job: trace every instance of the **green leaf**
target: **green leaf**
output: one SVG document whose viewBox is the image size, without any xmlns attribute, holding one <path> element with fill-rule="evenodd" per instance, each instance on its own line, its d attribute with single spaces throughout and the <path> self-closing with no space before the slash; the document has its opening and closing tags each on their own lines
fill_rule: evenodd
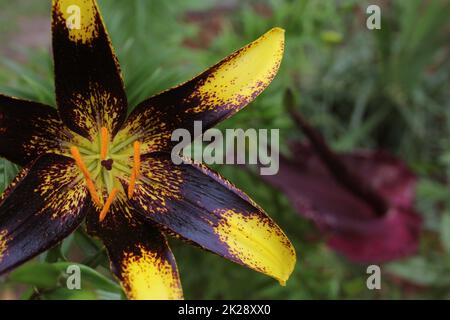
<svg viewBox="0 0 450 320">
<path fill-rule="evenodd" d="M 14 164 L 6 159 L 0 158 L 0 192 L 3 192 L 7 187 L 16 175 L 18 171 L 18 167 Z"/>
<path fill-rule="evenodd" d="M 31 262 L 24 265 L 20 267 L 14 271 L 10 274 L 9 279 L 14 282 L 32 285 L 37 287 L 46 289 L 55 287 L 57 285 L 61 272 L 51 265 L 52 264 Z"/>
<path fill-rule="evenodd" d="M 51 265 L 60 273 L 65 273 L 68 267 L 71 266 L 76 265 L 80 268 L 81 274 L 82 288 L 84 284 L 88 284 L 94 287 L 94 288 L 106 291 L 112 291 L 117 293 L 121 293 L 121 287 L 115 282 L 109 279 L 95 270 L 85 265 L 68 262 L 59 262 Z"/>
<path fill-rule="evenodd" d="M 68 267 L 75 265 L 80 268 L 81 282 L 81 289 L 95 291 L 100 290 L 103 296 L 112 296 L 116 297 L 121 295 L 122 291 L 121 287 L 117 283 L 101 274 L 97 271 L 84 265 L 68 262 L 46 263 L 42 263 L 30 262 L 12 272 L 9 278 L 12 282 L 27 284 L 34 286 L 45 292 L 52 291 L 61 288 L 66 289 L 66 279 L 69 275 L 67 272 Z"/>
<path fill-rule="evenodd" d="M 425 178 L 421 178 L 417 186 L 417 193 L 421 198 L 437 202 L 445 202 L 450 204 L 450 192 L 449 188 L 445 185 L 439 182 Z"/>
<path fill-rule="evenodd" d="M 48 300 L 92 300 L 97 299 L 97 296 L 95 292 L 81 289 L 82 290 L 70 290 L 66 288 L 59 288 L 42 294 L 42 298 Z"/>
<path fill-rule="evenodd" d="M 447 213 L 442 216 L 441 225 L 440 235 L 442 244 L 445 249 L 449 254 L 450 252 L 450 213 L 447 212 Z"/>
<path fill-rule="evenodd" d="M 61 248 L 61 244 L 59 244 L 45 252 L 44 257 L 45 255 L 45 262 L 47 262 L 51 263 L 56 262 L 61 258 L 62 258 Z"/>
<path fill-rule="evenodd" d="M 450 285 L 450 278 L 448 274 L 449 269 L 438 263 L 442 259 L 432 259 L 428 260 L 423 257 L 414 257 L 404 261 L 392 263 L 386 266 L 387 271 L 409 281 L 420 285 L 431 286 L 446 286 Z"/>
</svg>

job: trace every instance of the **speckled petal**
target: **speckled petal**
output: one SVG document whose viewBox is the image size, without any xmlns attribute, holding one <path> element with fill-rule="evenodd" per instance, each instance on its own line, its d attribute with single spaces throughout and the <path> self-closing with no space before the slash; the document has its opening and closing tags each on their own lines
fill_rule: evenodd
<svg viewBox="0 0 450 320">
<path fill-rule="evenodd" d="M 203 121 L 204 130 L 231 116 L 255 99 L 270 83 L 275 76 L 281 63 L 284 47 L 284 30 L 275 27 L 255 41 L 237 51 L 191 80 L 179 86 L 163 92 L 140 103 L 132 113 L 127 121 L 123 132 L 119 133 L 125 136 L 134 135 L 138 136 L 143 143 L 143 153 L 165 150 L 170 146 L 170 137 L 173 130 L 177 128 L 185 128 L 193 132 L 194 121 L 199 120 Z"/>
<path fill-rule="evenodd" d="M 118 62 L 113 51 L 110 40 L 103 23 L 95 0 L 53 0 L 52 11 L 52 24 L 53 50 L 55 69 L 55 83 L 57 103 L 61 117 L 65 124 L 74 131 L 88 138 L 94 136 L 100 127 L 105 126 L 114 136 L 125 119 L 127 110 L 127 101 Z"/>
<path fill-rule="evenodd" d="M 23 166 L 34 160 L 40 155 L 44 153 L 63 153 L 60 146 L 61 141 L 66 141 L 70 138 L 55 109 L 49 106 L 34 102 L 18 99 L 0 94 L 0 155 L 17 164 Z"/>
<path fill-rule="evenodd" d="M 4 193 L 0 201 L 0 274 L 6 272 L 55 245 L 71 233 L 81 222 L 90 203 L 87 191 L 83 184 L 83 180 L 75 182 L 78 172 L 73 160 L 59 155 L 45 154 L 23 169 Z"/>
<path fill-rule="evenodd" d="M 89 233 L 102 239 L 107 249 L 111 263 L 111 269 L 120 281 L 129 299 L 147 300 L 162 299 L 182 299 L 183 295 L 176 263 L 165 237 L 152 223 L 143 220 L 131 206 L 123 199 L 118 197 L 104 220 L 99 223 L 99 213 L 93 209 L 88 216 L 87 223 Z"/>
<path fill-rule="evenodd" d="M 173 165 L 169 155 L 161 153 L 144 157 L 141 166 L 141 177 L 136 183 L 134 194 L 130 201 L 135 208 L 146 218 L 157 223 L 182 238 L 191 241 L 208 250 L 216 253 L 228 259 L 273 277 L 284 284 L 293 270 L 296 260 L 296 254 L 289 240 L 280 228 L 246 195 L 220 176 L 207 168 L 196 164 Z M 126 188 L 128 182 L 122 181 Z"/>
</svg>

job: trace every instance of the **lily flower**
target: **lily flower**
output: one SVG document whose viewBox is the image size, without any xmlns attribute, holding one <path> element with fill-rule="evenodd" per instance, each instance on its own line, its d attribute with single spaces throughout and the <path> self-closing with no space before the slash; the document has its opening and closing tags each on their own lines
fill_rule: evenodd
<svg viewBox="0 0 450 320">
<path fill-rule="evenodd" d="M 399 159 L 386 152 L 361 150 L 348 153 L 337 154 L 327 144 L 321 134 L 306 121 L 294 108 L 292 92 L 286 95 L 286 103 L 293 118 L 307 138 L 309 143 L 295 141 L 290 143 L 291 158 L 281 157 L 278 174 L 273 176 L 264 176 L 264 179 L 277 188 L 284 192 L 299 214 L 314 221 L 319 228 L 326 234 L 328 246 L 355 262 L 366 263 L 379 263 L 407 256 L 416 252 L 418 246 L 421 227 L 421 218 L 414 210 L 414 193 L 416 178 L 409 168 Z"/>
<path fill-rule="evenodd" d="M 57 110 L 47 105 L 0 95 L 0 155 L 24 167 L 4 193 L 0 201 L 0 274 L 7 272 L 58 243 L 76 229 L 85 218 L 88 232 L 102 240 L 107 248 L 112 270 L 130 299 L 179 299 L 183 297 L 176 263 L 166 239 L 168 234 L 277 279 L 281 283 L 285 283 L 293 270 L 296 260 L 295 251 L 285 234 L 259 206 L 229 182 L 205 166 L 192 162 L 176 165 L 171 162 L 171 132 L 177 128 L 193 129 L 193 122 L 200 119 L 208 129 L 243 108 L 267 87 L 277 72 L 283 55 L 284 31 L 276 27 L 255 41 L 234 53 L 191 80 L 143 101 L 127 118 L 127 99 L 119 67 L 96 2 L 92 0 L 53 0 L 52 5 L 52 34 Z M 81 20 L 70 20 L 78 7 Z"/>
</svg>

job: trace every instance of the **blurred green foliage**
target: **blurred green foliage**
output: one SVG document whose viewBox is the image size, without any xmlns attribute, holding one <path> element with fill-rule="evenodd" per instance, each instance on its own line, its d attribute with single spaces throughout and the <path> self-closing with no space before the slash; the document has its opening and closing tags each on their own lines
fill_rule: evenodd
<svg viewBox="0 0 450 320">
<path fill-rule="evenodd" d="M 174 240 L 172 245 L 179 266 L 186 298 L 257 299 L 416 298 L 450 298 L 450 116 L 448 40 L 450 5 L 447 1 L 421 1 L 417 0 L 373 1 L 382 7 L 382 29 L 370 31 L 365 26 L 367 2 L 352 0 L 298 0 L 228 1 L 224 2 L 185 0 L 159 1 L 98 1 L 122 66 L 131 107 L 144 98 L 187 79 L 275 26 L 286 28 L 286 51 L 282 66 L 271 86 L 246 109 L 222 124 L 220 128 L 279 128 L 282 141 L 302 137 L 281 105 L 283 93 L 289 88 L 295 91 L 301 112 L 319 128 L 335 148 L 342 151 L 358 148 L 379 148 L 386 149 L 403 158 L 418 175 L 417 206 L 424 218 L 425 229 L 422 235 L 420 252 L 410 259 L 394 262 L 382 267 L 382 291 L 369 291 L 366 287 L 366 266 L 351 264 L 325 247 L 323 237 L 312 224 L 297 215 L 284 196 L 262 183 L 258 176 L 233 166 L 216 166 L 217 170 L 253 197 L 282 227 L 293 242 L 299 257 L 298 264 L 286 287 L 281 287 L 273 280 L 213 255 Z M 0 297 L 20 293 L 23 299 L 123 299 L 121 291 L 112 280 L 105 251 L 97 240 L 89 238 L 81 228 L 60 245 L 21 267 L 0 280 Z M 47 47 L 29 53 L 24 63 L 1 57 L 0 92 L 55 105 L 51 57 Z M 64 289 L 64 271 L 69 261 L 81 263 L 85 275 L 81 292 Z M 49 4 L 43 3 L 30 11 L 23 6 L 13 7 L 0 0 L 2 22 L 21 15 L 30 16 L 37 12 L 49 15 Z M 0 161 L 0 187 L 4 189 L 19 168 L 5 160 Z M 23 50 L 15 41 L 14 28 L 9 28 L 2 37 L 9 37 L 11 43 Z M 187 45 L 193 38 L 197 46 Z M 282 152 L 288 152 L 283 144 Z"/>
</svg>

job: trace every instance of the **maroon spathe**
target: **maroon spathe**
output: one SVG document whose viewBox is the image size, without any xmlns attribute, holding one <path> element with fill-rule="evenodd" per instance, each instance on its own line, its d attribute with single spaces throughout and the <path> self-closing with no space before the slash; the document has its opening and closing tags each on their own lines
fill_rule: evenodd
<svg viewBox="0 0 450 320">
<path fill-rule="evenodd" d="M 301 215 L 314 221 L 327 237 L 327 244 L 333 249 L 355 262 L 385 262 L 410 255 L 417 251 L 422 222 L 420 216 L 413 210 L 414 202 L 416 178 L 403 161 L 383 151 L 357 151 L 350 153 L 337 154 L 330 149 L 318 131 L 313 128 L 297 113 L 292 113 L 300 128 L 308 138 L 310 143 L 290 143 L 291 158 L 281 157 L 278 175 L 262 177 L 269 183 L 284 192 Z"/>
</svg>

